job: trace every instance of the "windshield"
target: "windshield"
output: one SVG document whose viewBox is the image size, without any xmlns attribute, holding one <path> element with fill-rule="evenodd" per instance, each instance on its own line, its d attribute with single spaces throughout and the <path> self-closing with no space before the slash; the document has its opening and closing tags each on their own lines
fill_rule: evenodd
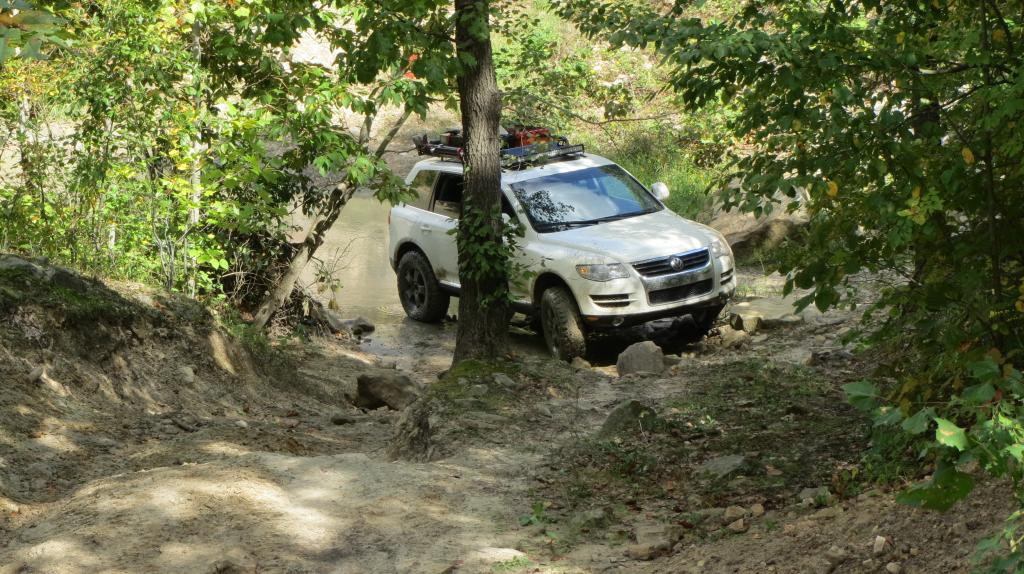
<svg viewBox="0 0 1024 574">
<path fill-rule="evenodd" d="M 526 180 L 510 186 L 513 191 L 526 210 L 528 218 L 537 232 L 549 232 L 617 220 L 662 210 L 662 206 L 633 178 L 617 165 L 606 165 Z"/>
</svg>

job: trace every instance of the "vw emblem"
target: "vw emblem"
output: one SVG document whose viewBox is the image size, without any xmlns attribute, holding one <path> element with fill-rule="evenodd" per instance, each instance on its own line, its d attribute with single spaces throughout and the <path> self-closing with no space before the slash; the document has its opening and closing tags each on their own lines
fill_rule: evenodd
<svg viewBox="0 0 1024 574">
<path fill-rule="evenodd" d="M 680 271 L 684 268 L 684 264 L 683 260 L 678 257 L 672 257 L 669 261 L 670 267 L 675 271 Z"/>
</svg>

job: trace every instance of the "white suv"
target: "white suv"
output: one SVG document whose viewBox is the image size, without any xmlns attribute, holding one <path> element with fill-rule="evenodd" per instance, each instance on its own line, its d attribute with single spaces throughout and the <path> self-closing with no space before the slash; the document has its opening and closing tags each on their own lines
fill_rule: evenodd
<svg viewBox="0 0 1024 574">
<path fill-rule="evenodd" d="M 660 202 L 668 196 L 668 188 L 657 182 L 650 191 L 622 168 L 606 158 L 584 153 L 579 145 L 574 153 L 502 171 L 503 215 L 524 223 L 525 236 L 519 239 L 517 258 L 530 272 L 528 280 L 513 288 L 514 307 L 539 323 L 551 354 L 564 360 L 585 355 L 587 333 L 630 326 L 660 318 L 692 315 L 700 337 L 709 331 L 736 287 L 733 253 L 722 235 L 708 227 L 679 217 Z M 450 296 L 459 294 L 458 257 L 453 229 L 460 214 L 463 179 L 463 163 L 433 157 L 416 163 L 406 180 L 418 197 L 392 208 L 389 219 L 390 261 L 397 274 L 399 296 L 409 318 L 434 323 L 445 318 Z"/>
</svg>

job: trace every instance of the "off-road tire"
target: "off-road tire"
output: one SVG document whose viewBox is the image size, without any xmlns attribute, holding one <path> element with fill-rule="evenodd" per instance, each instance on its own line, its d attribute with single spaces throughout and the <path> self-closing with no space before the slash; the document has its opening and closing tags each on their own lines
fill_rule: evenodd
<svg viewBox="0 0 1024 574">
<path fill-rule="evenodd" d="M 443 291 L 433 272 L 430 263 L 423 254 L 417 251 L 410 251 L 403 255 L 399 262 L 397 270 L 399 297 L 407 316 L 417 321 L 429 323 L 437 323 L 445 317 L 450 301 L 450 295 Z"/>
<path fill-rule="evenodd" d="M 586 352 L 586 336 L 583 324 L 574 299 L 570 292 L 564 287 L 551 287 L 544 291 L 541 300 L 541 310 L 540 314 L 542 329 L 547 347 L 552 356 L 563 361 L 569 361 L 578 356 L 583 357 Z"/>
</svg>

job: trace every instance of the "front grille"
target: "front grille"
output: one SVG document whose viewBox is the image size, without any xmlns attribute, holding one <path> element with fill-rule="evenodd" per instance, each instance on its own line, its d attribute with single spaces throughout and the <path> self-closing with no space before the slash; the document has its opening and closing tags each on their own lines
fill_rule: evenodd
<svg viewBox="0 0 1024 574">
<path fill-rule="evenodd" d="M 684 300 L 708 293 L 713 289 L 713 280 L 709 278 L 701 281 L 685 285 L 664 289 L 649 292 L 648 299 L 651 304 L 658 304 Z"/>
<path fill-rule="evenodd" d="M 655 277 L 688 271 L 705 267 L 710 262 L 710 253 L 706 247 L 695 251 L 633 263 L 633 267 L 637 272 L 646 277 Z M 678 268 L 673 268 L 672 259 L 679 259 Z"/>
<path fill-rule="evenodd" d="M 621 307 L 628 306 L 632 301 L 630 298 L 629 294 L 615 294 L 611 295 L 592 295 L 590 296 L 596 305 L 608 308 Z"/>
</svg>

